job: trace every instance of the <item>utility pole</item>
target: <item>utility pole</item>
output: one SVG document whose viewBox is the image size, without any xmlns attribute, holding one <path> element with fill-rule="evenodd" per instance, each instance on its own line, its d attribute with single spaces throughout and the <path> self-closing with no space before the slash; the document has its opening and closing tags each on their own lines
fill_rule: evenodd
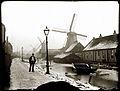
<svg viewBox="0 0 120 91">
<path fill-rule="evenodd" d="M 20 59 L 21 58 L 20 53 L 21 53 L 19 49 L 18 50 L 18 58 Z"/>
</svg>

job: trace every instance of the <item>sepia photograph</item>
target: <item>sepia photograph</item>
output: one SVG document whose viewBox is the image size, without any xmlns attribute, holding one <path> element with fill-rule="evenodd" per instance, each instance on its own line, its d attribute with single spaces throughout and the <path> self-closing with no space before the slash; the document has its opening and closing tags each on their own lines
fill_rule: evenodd
<svg viewBox="0 0 120 91">
<path fill-rule="evenodd" d="M 0 59 L 0 90 L 18 90 L 41 91 L 55 91 L 59 90 L 64 91 L 69 91 L 92 90 L 118 90 L 120 85 L 119 82 L 119 64 L 118 60 L 120 57 L 118 57 L 120 51 L 118 47 L 119 27 L 119 5 L 118 1 L 5 1 L 1 3 L 1 29 L 0 34 L 1 38 Z"/>
</svg>

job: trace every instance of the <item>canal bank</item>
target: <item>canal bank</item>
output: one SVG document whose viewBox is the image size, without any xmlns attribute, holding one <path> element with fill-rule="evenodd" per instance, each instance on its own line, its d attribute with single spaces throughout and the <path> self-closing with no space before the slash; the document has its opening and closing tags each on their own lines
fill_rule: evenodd
<svg viewBox="0 0 120 91">
<path fill-rule="evenodd" d="M 116 70 L 102 69 L 98 69 L 95 74 L 89 76 L 91 76 L 90 84 L 97 86 L 106 90 L 117 88 L 119 87 L 117 87 L 118 85 L 118 72 Z"/>
</svg>

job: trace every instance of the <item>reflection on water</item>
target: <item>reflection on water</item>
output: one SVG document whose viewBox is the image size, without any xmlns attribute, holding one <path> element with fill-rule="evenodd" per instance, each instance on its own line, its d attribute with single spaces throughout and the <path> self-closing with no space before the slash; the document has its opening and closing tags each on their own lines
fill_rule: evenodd
<svg viewBox="0 0 120 91">
<path fill-rule="evenodd" d="M 88 83 L 89 81 L 90 76 L 88 75 L 75 75 L 75 78 L 79 79 L 80 81 L 84 83 Z"/>
<path fill-rule="evenodd" d="M 69 74 L 66 76 L 76 79 L 74 80 L 79 80 L 84 83 L 88 83 L 89 81 L 90 76 L 85 74 L 83 75 L 84 74 L 79 74 L 75 73 L 72 71 L 72 67 L 65 67 L 65 71 Z"/>
<path fill-rule="evenodd" d="M 106 89 L 110 89 L 117 88 L 117 86 L 118 82 L 110 80 L 106 80 L 96 76 L 91 78 L 90 84 L 95 85 L 102 88 Z"/>
</svg>

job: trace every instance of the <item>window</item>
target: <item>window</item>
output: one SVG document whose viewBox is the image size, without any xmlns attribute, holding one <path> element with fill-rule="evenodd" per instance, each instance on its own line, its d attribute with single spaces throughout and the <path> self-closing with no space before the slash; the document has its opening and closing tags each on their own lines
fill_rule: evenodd
<svg viewBox="0 0 120 91">
<path fill-rule="evenodd" d="M 100 51 L 98 51 L 98 56 L 100 56 Z"/>
<path fill-rule="evenodd" d="M 111 55 L 113 56 L 114 55 L 114 51 L 113 49 Z"/>
</svg>

